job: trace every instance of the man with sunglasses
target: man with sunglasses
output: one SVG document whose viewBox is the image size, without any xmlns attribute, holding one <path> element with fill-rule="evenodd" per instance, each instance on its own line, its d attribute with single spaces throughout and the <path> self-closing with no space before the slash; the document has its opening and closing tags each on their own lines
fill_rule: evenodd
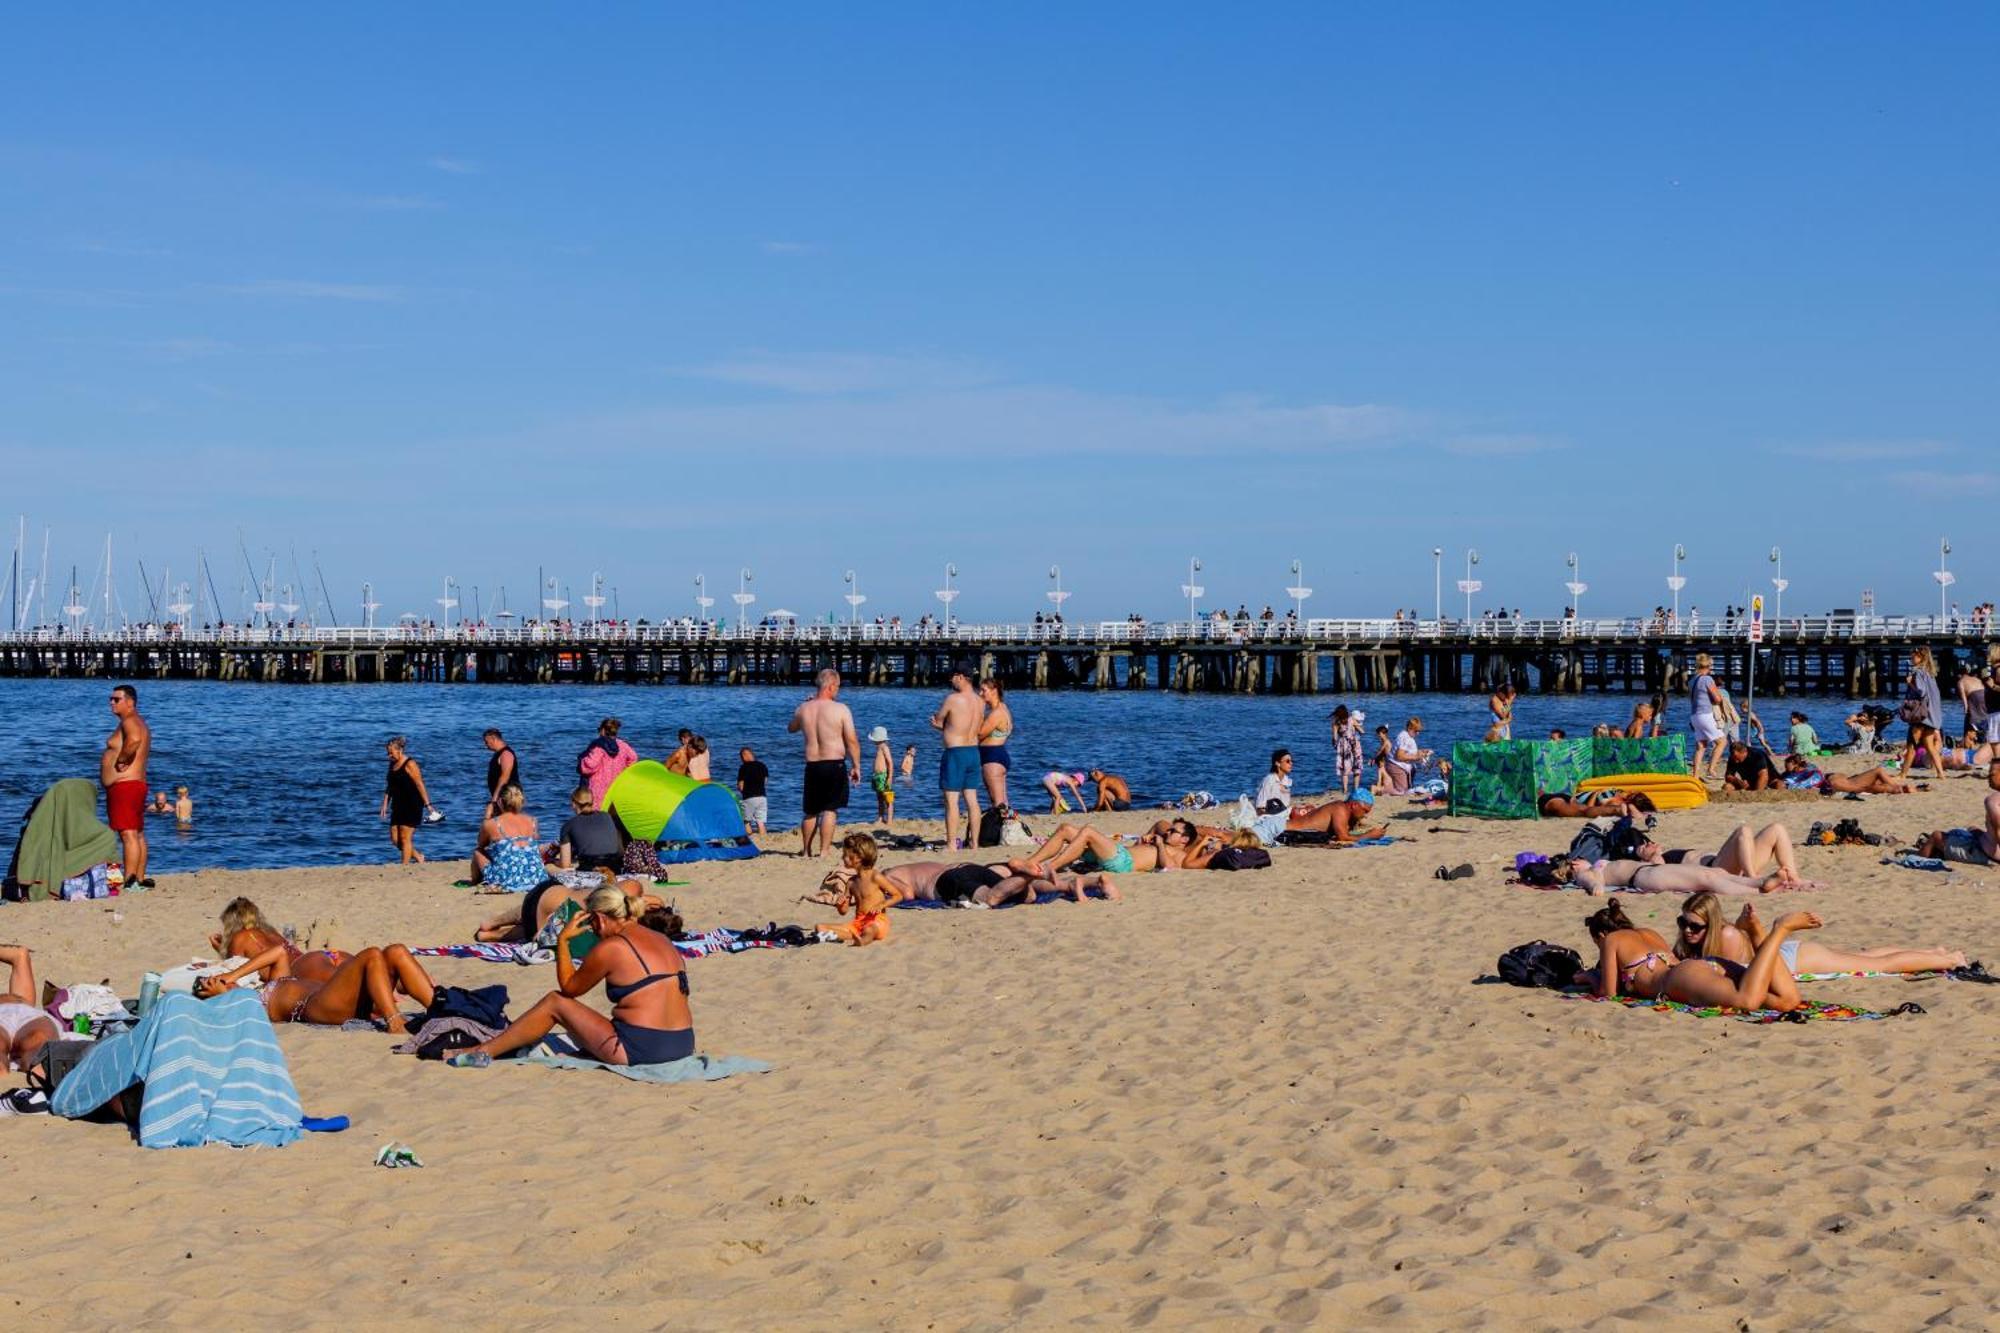
<svg viewBox="0 0 2000 1333">
<path fill-rule="evenodd" d="M 148 850 L 144 830 L 147 761 L 150 753 L 150 730 L 138 711 L 135 687 L 121 684 L 110 693 L 110 710 L 118 720 L 118 728 L 108 737 L 100 762 L 100 780 L 106 794 L 107 823 L 120 839 L 125 883 L 147 890 L 156 886 L 147 873 Z"/>
</svg>

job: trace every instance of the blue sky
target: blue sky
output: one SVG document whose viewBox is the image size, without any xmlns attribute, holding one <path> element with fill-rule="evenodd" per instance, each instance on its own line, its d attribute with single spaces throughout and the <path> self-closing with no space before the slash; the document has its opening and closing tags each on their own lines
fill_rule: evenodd
<svg viewBox="0 0 2000 1333">
<path fill-rule="evenodd" d="M 1852 605 L 1868 586 L 1885 608 L 1934 608 L 1937 538 L 1949 535 L 1966 605 L 1993 594 L 1995 463 L 2000 12 L 1984 6 L 1381 7 L 851 6 L 715 10 L 111 5 L 12 17 L 0 93 L 0 458 L 7 512 L 53 528 L 52 563 L 90 571 L 111 528 L 125 603 L 143 603 L 133 558 L 182 576 L 205 547 L 233 603 L 239 530 L 255 564 L 319 561 L 347 620 L 370 579 L 389 613 L 433 608 L 444 574 L 526 610 L 539 565 L 580 591 L 602 569 L 627 615 L 687 612 L 697 571 L 720 597 L 752 566 L 761 609 L 835 610 L 851 567 L 875 609 L 921 613 L 955 560 L 965 619 L 1027 618 L 1060 562 L 1073 618 L 1173 613 L 1189 555 L 1202 557 L 1209 602 L 1278 602 L 1297 556 L 1323 616 L 1431 606 L 1433 546 L 1446 547 L 1446 603 L 1468 546 L 1480 548 L 1486 602 L 1556 612 L 1570 549 L 1580 554 L 1587 614 L 1660 604 L 1673 543 L 1689 546 L 1687 602 L 1715 609 L 1771 575 L 1765 552 L 1784 546 L 1788 611 Z"/>
</svg>

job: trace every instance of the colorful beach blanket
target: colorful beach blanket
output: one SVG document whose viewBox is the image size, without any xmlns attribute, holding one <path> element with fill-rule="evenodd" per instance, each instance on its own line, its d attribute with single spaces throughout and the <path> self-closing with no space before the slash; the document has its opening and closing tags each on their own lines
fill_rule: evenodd
<svg viewBox="0 0 2000 1333">
<path fill-rule="evenodd" d="M 138 1138 L 142 1147 L 163 1148 L 221 1143 L 239 1147 L 287 1145 L 301 1136 L 302 1108 L 261 998 L 251 992 L 238 991 L 206 1001 L 179 994 L 165 995 L 132 1031 L 100 1040 L 57 1087 L 49 1108 L 56 1114 L 75 1119 L 91 1113 L 137 1082 L 145 1083 Z"/>
<path fill-rule="evenodd" d="M 686 936 L 673 942 L 684 959 L 699 959 L 721 953 L 739 953 L 754 949 L 798 947 L 799 943 L 810 942 L 810 936 L 796 942 L 771 936 L 776 927 L 769 926 L 762 928 L 720 928 Z M 414 946 L 409 951 L 416 956 L 443 957 L 522 965 L 548 964 L 554 962 L 554 951 L 530 943 L 469 943 L 437 946 Z"/>
<path fill-rule="evenodd" d="M 1926 1011 L 1919 1005 L 1908 1003 L 1886 1011 L 1877 1011 L 1817 1001 L 1806 1001 L 1802 1009 L 1786 1012 L 1771 1010 L 1742 1011 L 1713 1006 L 1698 1007 L 1665 999 L 1646 999 L 1632 996 L 1604 997 L 1580 991 L 1559 992 L 1566 999 L 1602 1003 L 1614 1003 L 1629 1008 L 1686 1014 L 1700 1018 L 1726 1017 L 1757 1024 L 1784 1022 L 1842 1022 L 1879 1020 L 1906 1014 L 1921 1014 Z"/>
</svg>

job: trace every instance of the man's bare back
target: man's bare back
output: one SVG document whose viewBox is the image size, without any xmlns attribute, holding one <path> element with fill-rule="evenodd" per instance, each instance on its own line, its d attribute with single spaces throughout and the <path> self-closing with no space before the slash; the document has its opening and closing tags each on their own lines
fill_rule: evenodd
<svg viewBox="0 0 2000 1333">
<path fill-rule="evenodd" d="M 859 754 L 850 707 L 834 699 L 815 697 L 800 705 L 789 729 L 804 734 L 807 762 L 846 760 L 850 754 Z"/>
</svg>

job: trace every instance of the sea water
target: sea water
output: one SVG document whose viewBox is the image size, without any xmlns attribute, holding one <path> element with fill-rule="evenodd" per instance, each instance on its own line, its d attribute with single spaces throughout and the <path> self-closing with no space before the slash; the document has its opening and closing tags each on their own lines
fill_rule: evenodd
<svg viewBox="0 0 2000 1333">
<path fill-rule="evenodd" d="M 802 745 L 785 727 L 806 692 L 786 687 L 415 684 L 313 686 L 140 681 L 140 703 L 155 736 L 148 785 L 154 791 L 188 785 L 196 807 L 192 828 L 178 829 L 171 815 L 148 817 L 154 872 L 379 861 L 392 857 L 380 811 L 388 736 L 404 735 L 445 821 L 418 829 L 418 847 L 433 858 L 463 858 L 473 846 L 485 799 L 483 729 L 497 726 L 516 750 L 531 813 L 553 839 L 576 781 L 576 760 L 603 717 L 616 716 L 641 758 L 664 759 L 684 726 L 708 739 L 714 778 L 731 784 L 745 744 L 770 766 L 770 826 L 797 823 Z M 1412 715 L 1424 718 L 1423 745 L 1448 755 L 1452 741 L 1482 739 L 1488 724 L 1485 695 L 1191 696 L 1155 691 L 1014 692 L 1010 798 L 1026 811 L 1047 811 L 1042 774 L 1099 767 L 1127 778 L 1142 803 L 1159 803 L 1202 789 L 1225 801 L 1254 790 L 1277 746 L 1295 752 L 1297 791 L 1324 790 L 1335 783 L 1327 715 L 1337 702 L 1366 710 L 1370 755 L 1378 722 L 1395 732 Z M 116 725 L 107 705 L 112 679 L 0 682 L 0 844 L 12 848 L 14 824 L 49 783 L 64 777 L 96 778 L 102 745 Z M 850 689 L 841 694 L 855 714 L 865 781 L 855 788 L 843 822 L 874 825 L 868 730 L 885 725 L 898 769 L 905 745 L 918 745 L 914 783 L 897 783 L 899 817 L 938 818 L 938 733 L 927 724 L 943 692 L 898 688 Z M 1636 696 L 1521 697 L 1516 704 L 1516 738 L 1543 738 L 1553 726 L 1584 737 L 1597 722 L 1625 722 Z M 1789 709 L 1800 707 L 1829 742 L 1844 736 L 1848 701 L 1813 698 L 1758 703 L 1774 744 L 1783 751 Z M 1669 726 L 1686 728 L 1685 700 L 1669 708 Z"/>
</svg>

